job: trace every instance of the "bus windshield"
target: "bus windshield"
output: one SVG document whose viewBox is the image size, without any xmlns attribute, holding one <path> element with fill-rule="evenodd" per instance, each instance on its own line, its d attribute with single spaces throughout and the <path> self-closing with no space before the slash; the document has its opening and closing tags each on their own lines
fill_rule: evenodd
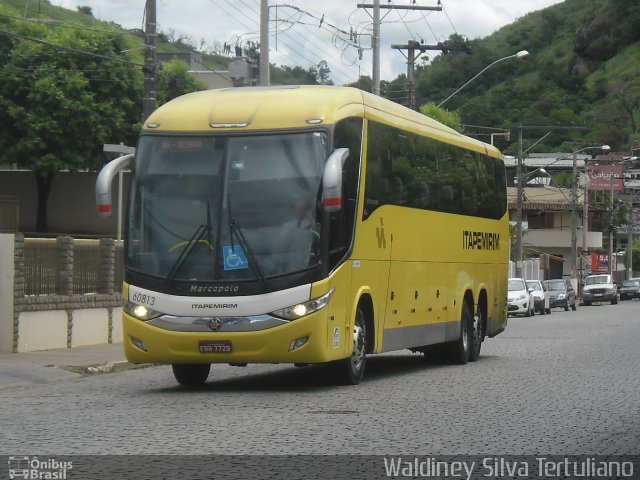
<svg viewBox="0 0 640 480">
<path fill-rule="evenodd" d="M 320 225 L 318 209 L 322 175 L 327 154 L 327 136 L 320 132 L 250 136 L 203 136 L 143 135 L 139 141 L 135 163 L 128 222 L 126 259 L 128 269 L 169 280 L 198 281 L 263 279 L 311 268 L 320 262 Z"/>
</svg>

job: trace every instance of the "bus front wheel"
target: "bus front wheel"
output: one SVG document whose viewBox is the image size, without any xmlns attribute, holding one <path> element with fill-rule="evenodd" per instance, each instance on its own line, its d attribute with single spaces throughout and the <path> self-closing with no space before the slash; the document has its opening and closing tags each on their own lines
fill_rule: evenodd
<svg viewBox="0 0 640 480">
<path fill-rule="evenodd" d="M 180 384 L 186 386 L 195 386 L 204 384 L 208 377 L 210 370 L 210 364 L 172 364 L 172 368 L 175 379 Z"/>
<path fill-rule="evenodd" d="M 339 361 L 336 364 L 337 379 L 341 385 L 357 385 L 363 381 L 366 362 L 366 327 L 364 314 L 360 308 L 357 311 L 353 329 L 353 349 L 350 357 Z"/>
</svg>

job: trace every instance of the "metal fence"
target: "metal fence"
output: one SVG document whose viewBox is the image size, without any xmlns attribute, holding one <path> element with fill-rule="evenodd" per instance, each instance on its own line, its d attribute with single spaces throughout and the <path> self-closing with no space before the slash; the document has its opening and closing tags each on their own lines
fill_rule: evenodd
<svg viewBox="0 0 640 480">
<path fill-rule="evenodd" d="M 56 243 L 54 239 L 49 240 L 35 239 L 25 239 L 24 258 L 24 269 L 25 295 L 49 295 L 56 294 L 56 280 L 58 268 L 58 253 Z"/>
<path fill-rule="evenodd" d="M 24 291 L 27 296 L 51 295 L 60 294 L 61 270 L 67 269 L 71 270 L 72 283 L 71 294 L 79 295 L 100 293 L 100 284 L 105 285 L 105 280 L 99 277 L 107 275 L 114 277 L 106 279 L 116 292 L 120 291 L 124 276 L 123 253 L 121 242 L 116 242 L 113 248 L 113 270 L 104 268 L 105 260 L 101 257 L 100 242 L 96 240 L 76 240 L 72 242 L 72 254 L 59 245 L 56 239 L 25 239 L 24 246 Z"/>
</svg>

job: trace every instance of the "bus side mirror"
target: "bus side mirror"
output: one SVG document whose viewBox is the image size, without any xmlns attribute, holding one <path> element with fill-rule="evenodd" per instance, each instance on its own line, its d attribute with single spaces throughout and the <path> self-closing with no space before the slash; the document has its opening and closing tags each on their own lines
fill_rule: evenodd
<svg viewBox="0 0 640 480">
<path fill-rule="evenodd" d="M 333 151 L 326 163 L 323 175 L 323 205 L 325 212 L 331 213 L 339 211 L 342 207 L 342 167 L 349 154 L 349 149 L 345 148 L 340 148 Z"/>
<path fill-rule="evenodd" d="M 103 167 L 98 176 L 96 182 L 96 207 L 99 215 L 105 217 L 111 216 L 112 212 L 112 197 L 111 186 L 113 177 L 120 171 L 128 167 L 133 159 L 134 154 L 127 154 L 113 160 Z"/>
</svg>

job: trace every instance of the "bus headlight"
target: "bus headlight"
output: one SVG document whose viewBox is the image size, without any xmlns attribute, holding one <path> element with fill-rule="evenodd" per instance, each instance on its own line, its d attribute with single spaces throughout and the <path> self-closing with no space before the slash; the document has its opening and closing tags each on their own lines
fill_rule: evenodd
<svg viewBox="0 0 640 480">
<path fill-rule="evenodd" d="M 271 315 L 288 320 L 294 320 L 315 312 L 326 306 L 336 288 L 332 288 L 327 294 L 312 300 L 271 312 Z"/>
<path fill-rule="evenodd" d="M 130 315 L 140 320 L 146 321 L 158 317 L 162 315 L 162 314 L 143 305 L 134 303 L 133 302 L 125 301 L 123 307 L 124 311 Z"/>
</svg>

